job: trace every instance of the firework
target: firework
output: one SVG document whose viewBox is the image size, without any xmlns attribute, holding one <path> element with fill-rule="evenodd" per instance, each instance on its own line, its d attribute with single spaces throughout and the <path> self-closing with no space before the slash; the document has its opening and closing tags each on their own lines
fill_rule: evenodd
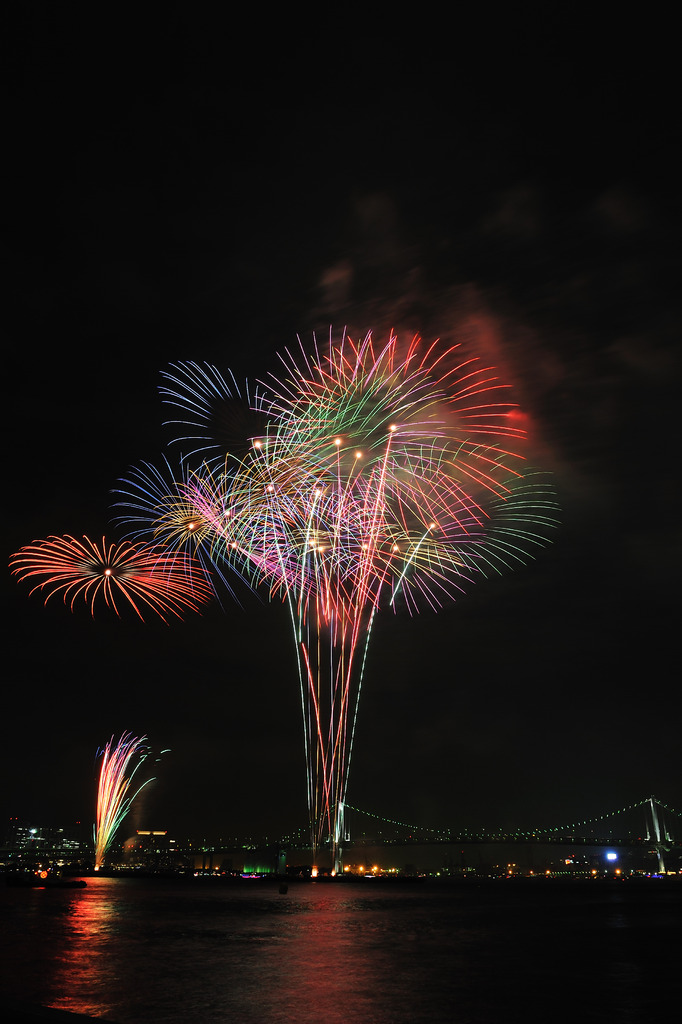
<svg viewBox="0 0 682 1024">
<path fill-rule="evenodd" d="M 114 491 L 121 496 L 116 506 L 126 510 L 117 517 L 128 537 L 150 543 L 173 555 L 189 581 L 195 584 L 199 567 L 199 587 L 207 583 L 211 586 L 214 597 L 221 599 L 214 580 L 219 579 L 232 598 L 236 599 L 233 583 L 235 575 L 249 585 L 238 561 L 224 544 L 225 520 L 230 517 L 223 499 L 227 467 L 219 474 L 214 474 L 206 462 L 195 472 L 184 462 L 175 473 L 166 458 L 160 468 L 147 462 L 130 469 L 128 477 L 120 481 Z"/>
<path fill-rule="evenodd" d="M 168 551 L 127 543 L 109 543 L 103 538 L 101 546 L 85 537 L 80 541 L 67 534 L 62 537 L 51 536 L 23 547 L 11 559 L 12 572 L 21 580 L 40 578 L 30 592 L 38 590 L 47 592 L 46 601 L 59 592 L 72 611 L 77 601 L 83 599 L 94 616 L 95 604 L 102 601 L 120 615 L 117 600 L 125 599 L 135 610 L 139 617 L 143 618 L 141 608 L 145 606 L 167 621 L 166 615 L 170 613 L 180 617 L 185 610 L 197 610 L 199 604 L 209 599 L 211 590 L 199 565 L 188 576 L 186 559 L 181 565 Z"/>
<path fill-rule="evenodd" d="M 549 479 L 526 467 L 521 450 L 524 434 L 515 424 L 513 404 L 494 371 L 475 359 L 462 359 L 456 346 L 425 345 L 418 337 L 401 353 L 395 334 L 378 349 L 370 333 L 358 344 L 345 336 L 296 359 L 286 353 L 284 380 L 271 379 L 254 401 L 261 423 L 248 448 L 223 471 L 212 469 L 205 481 L 209 507 L 220 512 L 209 517 L 216 536 L 213 553 L 223 552 L 288 604 L 296 645 L 302 697 L 308 772 L 308 799 L 314 852 L 328 843 L 338 868 L 344 831 L 343 810 L 348 782 L 354 725 L 374 615 L 381 606 L 436 609 L 479 579 L 526 561 L 556 521 L 556 504 Z M 192 406 L 200 406 L 197 428 L 215 418 L 215 372 L 202 387 L 198 368 L 192 363 L 192 399 L 172 397 L 191 418 Z M 203 447 L 230 461 L 217 440 L 197 432 Z"/>
<path fill-rule="evenodd" d="M 233 374 L 229 371 L 229 384 L 217 368 L 207 363 L 199 364 L 191 361 L 172 364 L 162 375 L 163 382 L 160 392 L 165 402 L 176 409 L 182 418 L 167 421 L 165 425 L 173 428 L 173 443 L 192 449 L 180 457 L 182 462 L 191 462 L 198 453 L 202 462 L 239 461 L 247 451 L 252 440 L 260 435 L 266 426 L 258 405 L 257 393 L 252 391 L 248 381 L 240 388 Z"/>
<path fill-rule="evenodd" d="M 142 790 L 153 779 L 147 779 L 133 793 L 131 790 L 133 779 L 148 756 L 147 737 L 136 737 L 129 733 L 124 733 L 116 744 L 113 737 L 99 753 L 102 757 L 98 783 L 96 823 L 93 828 L 93 835 L 95 847 L 95 870 L 99 870 L 103 863 L 105 855 L 111 845 L 119 827 L 129 811 L 133 802 Z"/>
</svg>

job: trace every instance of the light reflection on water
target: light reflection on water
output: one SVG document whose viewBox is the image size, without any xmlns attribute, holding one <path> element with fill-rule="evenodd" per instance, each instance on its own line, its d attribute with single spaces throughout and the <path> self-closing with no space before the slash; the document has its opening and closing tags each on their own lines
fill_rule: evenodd
<svg viewBox="0 0 682 1024">
<path fill-rule="evenodd" d="M 675 911 L 679 911 L 682 885 L 673 892 L 673 903 L 651 890 L 636 895 L 622 890 L 528 890 L 497 887 L 304 883 L 291 885 L 285 896 L 271 882 L 235 885 L 94 877 L 83 890 L 3 890 L 3 928 L 0 948 L 4 994 L 128 1024 L 175 1024 L 180 1021 L 292 1024 L 396 1024 L 489 1022 L 504 1019 L 542 1020 L 550 1010 L 557 994 L 587 1021 L 609 1011 L 629 1021 L 651 1020 L 650 988 L 660 992 L 661 963 L 679 936 Z M 520 1018 L 509 1014 L 511 1005 L 524 1006 Z"/>
<path fill-rule="evenodd" d="M 414 904 L 415 893 L 407 890 L 399 901 L 376 890 L 355 891 L 326 884 L 292 885 L 286 897 L 265 882 L 239 888 L 210 886 L 189 892 L 161 883 L 158 888 L 98 878 L 72 895 L 68 934 L 54 962 L 52 1006 L 126 1021 L 178 1021 L 178 1003 L 185 1005 L 183 1013 L 203 1021 L 230 1019 L 247 1022 L 419 1020 L 408 961 L 418 939 L 426 940 L 433 927 Z M 410 911 L 407 928 L 399 929 L 400 910 Z M 377 1006 L 392 1007 L 390 1016 L 376 1018 Z M 399 988 L 404 990 L 403 1001 L 396 999 Z"/>
</svg>

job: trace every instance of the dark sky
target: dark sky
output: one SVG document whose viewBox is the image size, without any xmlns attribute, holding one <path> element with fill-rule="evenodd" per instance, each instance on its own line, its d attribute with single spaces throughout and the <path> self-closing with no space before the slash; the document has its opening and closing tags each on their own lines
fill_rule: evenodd
<svg viewBox="0 0 682 1024">
<path fill-rule="evenodd" d="M 682 807 L 676 598 L 679 569 L 677 435 L 679 304 L 679 182 L 672 59 L 659 30 L 606 23 L 456 21 L 378 24 L 248 17 L 228 26 L 178 3 L 157 17 L 126 4 L 95 13 L 86 5 L 25 4 L 4 33 L 5 159 L 3 255 L 6 398 L 7 557 L 33 539 L 64 533 L 114 537 L 110 491 L 132 463 L 157 458 L 167 441 L 158 389 L 161 370 L 174 359 L 206 360 L 255 379 L 276 367 L 275 352 L 329 326 L 465 340 L 502 369 L 528 413 L 536 456 L 556 477 L 564 518 L 554 546 L 516 577 L 488 584 L 440 614 L 401 619 L 386 611 L 377 621 L 359 715 L 348 801 L 378 815 L 433 827 L 553 825 L 604 813 L 654 793 L 673 807 Z M 59 602 L 46 608 L 7 575 L 1 813 L 41 822 L 92 818 L 95 749 L 123 729 L 148 735 L 155 749 L 170 748 L 139 812 L 144 825 L 197 835 L 279 834 L 306 820 L 302 726 L 294 654 L 283 607 L 249 599 L 170 626 L 69 613 Z"/>
</svg>

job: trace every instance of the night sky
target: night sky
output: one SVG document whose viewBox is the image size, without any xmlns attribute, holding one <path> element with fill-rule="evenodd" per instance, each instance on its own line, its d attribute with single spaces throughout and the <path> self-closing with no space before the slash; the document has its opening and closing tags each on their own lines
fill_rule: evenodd
<svg viewBox="0 0 682 1024">
<path fill-rule="evenodd" d="M 679 561 L 677 434 L 679 306 L 679 143 L 671 51 L 654 29 L 561 20 L 451 23 L 354 24 L 326 16 L 315 23 L 242 14 L 231 27 L 178 3 L 156 17 L 126 3 L 95 14 L 87 5 L 23 4 L 5 38 L 4 332 L 7 559 L 22 545 L 55 533 L 115 538 L 111 490 L 132 464 L 157 459 L 169 439 L 158 389 L 161 371 L 173 360 L 205 360 L 253 380 L 277 369 L 276 351 L 330 328 L 465 340 L 499 368 L 527 412 L 536 459 L 555 474 L 564 520 L 553 546 L 517 575 L 486 584 L 442 613 L 400 618 L 386 610 L 376 623 L 358 720 L 348 802 L 380 816 L 438 828 L 554 825 L 598 815 L 653 794 L 682 808 L 677 592 Z M 70 613 L 58 599 L 46 606 L 6 573 L 5 649 L 8 666 L 2 722 L 2 813 L 41 824 L 93 819 L 96 748 L 125 729 L 149 736 L 153 749 L 171 748 L 139 807 L 138 827 L 167 828 L 179 836 L 275 836 L 306 824 L 305 773 L 297 675 L 285 609 L 249 595 L 173 625 Z"/>
</svg>

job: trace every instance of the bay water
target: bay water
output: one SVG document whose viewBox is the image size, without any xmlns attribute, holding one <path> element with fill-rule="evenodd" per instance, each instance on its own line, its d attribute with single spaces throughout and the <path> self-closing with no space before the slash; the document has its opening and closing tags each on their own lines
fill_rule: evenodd
<svg viewBox="0 0 682 1024">
<path fill-rule="evenodd" d="M 0 978 L 4 997 L 79 1012 L 120 1024 L 253 1024 L 488 1024 L 492 1022 L 556 1020 L 654 1022 L 681 1013 L 682 882 L 659 880 L 562 883 L 544 879 L 449 882 L 320 881 L 290 882 L 284 894 L 273 879 L 226 884 L 214 879 L 111 878 L 95 876 L 81 889 L 0 888 Z"/>
</svg>

